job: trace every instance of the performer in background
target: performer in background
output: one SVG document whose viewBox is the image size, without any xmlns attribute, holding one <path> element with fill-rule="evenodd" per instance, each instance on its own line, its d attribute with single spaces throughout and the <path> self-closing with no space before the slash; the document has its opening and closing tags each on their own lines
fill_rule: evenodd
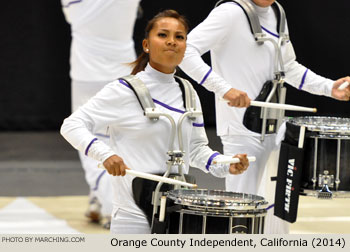
<svg viewBox="0 0 350 252">
<path fill-rule="evenodd" d="M 269 202 L 273 203 L 274 192 L 273 187 L 275 182 L 270 182 L 268 176 L 264 176 L 269 158 L 273 164 L 278 160 L 278 144 L 276 144 L 276 134 L 267 134 L 262 142 L 260 132 L 254 132 L 247 129 L 242 123 L 246 109 L 250 104 L 250 99 L 255 99 L 259 94 L 264 84 L 275 77 L 275 59 L 276 51 L 272 43 L 266 42 L 261 45 L 257 43 L 253 36 L 248 18 L 242 8 L 233 1 L 226 1 L 214 8 L 207 18 L 189 33 L 187 50 L 184 59 L 180 66 L 182 70 L 202 86 L 216 94 L 216 119 L 217 133 L 221 138 L 224 148 L 224 154 L 229 156 L 240 151 L 256 157 L 258 161 L 251 164 L 247 172 L 238 176 L 227 175 L 226 180 L 226 191 L 240 192 L 252 194 L 259 194 L 267 198 Z M 284 76 L 285 81 L 296 88 L 318 95 L 322 95 L 345 101 L 349 101 L 350 87 L 338 91 L 339 86 L 350 79 L 348 76 L 335 81 L 318 75 L 297 62 L 291 41 L 287 39 L 281 46 L 281 56 L 283 60 Z M 277 42 L 280 37 L 277 25 L 277 17 L 271 5 L 276 1 L 272 0 L 243 0 L 249 4 L 258 16 L 262 30 L 266 37 Z M 278 218 L 267 215 L 265 233 L 288 233 L 288 224 L 282 225 L 279 220 L 269 222 L 269 219 Z M 212 68 L 202 60 L 201 55 L 210 51 Z M 269 173 L 276 176 L 277 165 L 271 165 Z M 229 103 L 220 101 L 220 97 L 226 99 Z M 286 24 L 285 32 L 288 36 L 288 28 Z"/>
<path fill-rule="evenodd" d="M 119 77 L 131 73 L 131 68 L 127 63 L 136 59 L 133 38 L 133 31 L 140 0 L 85 0 L 79 1 L 65 0 L 61 0 L 63 10 L 66 20 L 71 26 L 71 30 L 72 40 L 71 44 L 70 65 L 72 111 L 76 111 L 81 106 L 85 103 L 108 83 Z M 109 176 L 106 176 L 105 171 L 101 171 L 97 166 L 97 161 L 87 156 L 86 153 L 79 152 L 80 159 L 85 172 L 85 177 L 90 189 L 90 198 L 89 207 L 85 215 L 93 221 L 100 221 L 103 216 L 107 218 L 102 224 L 109 229 L 111 210 L 112 212 L 112 189 Z M 106 143 L 109 141 L 109 133 L 107 128 L 96 129 L 93 133 Z"/>
<path fill-rule="evenodd" d="M 150 225 L 144 213 L 136 203 L 133 197 L 132 185 L 134 177 L 130 175 L 125 175 L 125 169 L 131 169 L 155 174 L 164 173 L 167 169 L 168 152 L 170 138 L 169 133 L 172 129 L 172 125 L 167 117 L 160 117 L 156 122 L 146 117 L 137 97 L 129 84 L 123 80 L 119 79 L 107 85 L 95 96 L 65 120 L 61 128 L 61 133 L 67 141 L 80 151 L 101 162 L 109 173 L 115 176 L 112 181 L 114 190 L 111 232 L 120 234 L 137 233 L 151 233 Z M 176 125 L 180 124 L 179 119 L 186 110 L 184 106 L 183 94 L 178 83 L 174 77 L 175 68 L 182 61 L 186 48 L 186 42 L 188 27 L 187 23 L 183 17 L 173 10 L 166 10 L 155 16 L 147 25 L 145 38 L 142 44 L 144 51 L 134 63 L 134 68 L 132 72 L 138 80 L 142 81 L 149 92 L 156 107 L 160 112 L 172 117 Z M 214 164 L 215 161 L 226 157 L 210 149 L 204 127 L 203 118 L 201 115 L 192 119 L 186 116 L 182 124 L 184 156 L 184 173 L 188 173 L 189 165 L 199 168 L 206 172 L 210 171 L 216 176 L 225 176 L 229 173 L 234 174 L 240 174 L 247 169 L 249 163 L 245 154 L 236 155 L 241 161 L 237 164 Z M 108 126 L 111 138 L 110 145 L 107 145 L 93 134 L 96 130 Z M 196 107 L 200 110 L 200 102 L 198 96 L 194 93 Z M 174 142 L 174 147 L 179 149 L 179 142 Z M 171 172 L 178 172 L 173 166 Z"/>
</svg>

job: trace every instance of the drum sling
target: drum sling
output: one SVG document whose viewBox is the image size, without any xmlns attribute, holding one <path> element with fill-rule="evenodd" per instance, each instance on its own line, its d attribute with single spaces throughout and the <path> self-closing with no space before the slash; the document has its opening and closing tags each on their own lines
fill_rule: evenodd
<svg viewBox="0 0 350 252">
<path fill-rule="evenodd" d="M 287 122 L 286 124 L 287 128 L 285 135 L 285 140 L 282 142 L 280 152 L 275 197 L 274 214 L 282 219 L 292 223 L 296 222 L 298 208 L 302 169 L 304 154 L 304 149 L 298 147 L 298 143 L 300 127 Z"/>
</svg>

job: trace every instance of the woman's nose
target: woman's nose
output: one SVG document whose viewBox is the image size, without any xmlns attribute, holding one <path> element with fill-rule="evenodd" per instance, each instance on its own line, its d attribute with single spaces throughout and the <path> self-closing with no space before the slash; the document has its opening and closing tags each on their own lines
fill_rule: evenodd
<svg viewBox="0 0 350 252">
<path fill-rule="evenodd" d="M 167 45 L 170 45 L 175 46 L 176 44 L 175 40 L 173 38 L 169 38 L 167 41 Z"/>
</svg>

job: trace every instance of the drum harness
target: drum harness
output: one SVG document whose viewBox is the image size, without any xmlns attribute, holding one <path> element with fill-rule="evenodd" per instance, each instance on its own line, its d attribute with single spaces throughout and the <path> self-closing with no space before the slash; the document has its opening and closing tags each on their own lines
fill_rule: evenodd
<svg viewBox="0 0 350 252">
<path fill-rule="evenodd" d="M 141 106 L 144 111 L 144 115 L 153 121 L 158 121 L 161 116 L 167 117 L 171 124 L 171 131 L 169 145 L 169 149 L 167 153 L 169 155 L 169 159 L 167 162 L 167 169 L 163 176 L 164 177 L 169 177 L 172 166 L 178 166 L 178 172 L 182 181 L 186 181 L 183 171 L 184 162 L 183 157 L 185 153 L 183 148 L 182 129 L 182 123 L 187 116 L 191 120 L 195 120 L 197 117 L 202 115 L 202 111 L 196 107 L 196 97 L 194 89 L 190 83 L 190 82 L 175 75 L 175 79 L 179 84 L 180 89 L 181 89 L 184 102 L 185 112 L 180 116 L 177 127 L 172 116 L 166 113 L 162 113 L 155 105 L 149 92 L 149 91 L 145 85 L 139 78 L 134 75 L 128 75 L 119 79 L 127 82 L 134 92 Z M 151 225 L 151 229 L 153 228 L 154 218 L 158 211 L 158 206 L 160 206 L 160 199 L 165 200 L 165 196 L 159 191 L 164 183 L 159 181 L 153 193 L 152 201 L 153 205 L 153 211 Z M 174 146 L 176 131 L 177 133 L 179 146 L 179 150 L 175 150 Z M 165 206 L 162 204 L 159 211 L 163 214 L 165 213 Z"/>
<path fill-rule="evenodd" d="M 267 37 L 265 33 L 262 32 L 262 28 L 260 24 L 259 19 L 252 4 L 245 0 L 221 0 L 214 6 L 216 7 L 225 2 L 232 2 L 240 6 L 246 15 L 254 38 L 258 45 L 262 45 L 266 42 L 271 42 L 275 48 L 274 73 L 274 79 L 265 83 L 256 100 L 268 102 L 274 101 L 277 103 L 284 104 L 286 97 L 286 87 L 283 86 L 285 74 L 281 50 L 281 46 L 287 41 L 289 40 L 289 35 L 285 33 L 286 21 L 286 16 L 283 7 L 276 1 L 271 5 L 277 17 L 277 29 L 279 33 L 278 41 Z M 248 129 L 257 133 L 261 133 L 261 140 L 263 143 L 266 133 L 275 133 L 276 131 L 282 123 L 284 116 L 284 110 L 277 111 L 276 109 L 268 108 L 262 108 L 248 107 L 245 113 L 243 123 Z"/>
</svg>

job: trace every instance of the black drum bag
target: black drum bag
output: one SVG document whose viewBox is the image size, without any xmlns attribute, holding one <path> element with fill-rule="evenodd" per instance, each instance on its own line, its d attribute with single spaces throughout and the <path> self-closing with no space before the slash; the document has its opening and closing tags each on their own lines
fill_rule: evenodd
<svg viewBox="0 0 350 252">
<path fill-rule="evenodd" d="M 297 216 L 298 206 L 300 189 L 302 169 L 304 154 L 304 149 L 298 147 L 298 143 L 300 127 L 287 122 L 287 129 L 284 142 L 282 142 L 280 152 L 278 168 L 277 181 L 275 195 L 274 215 L 278 216 L 278 217 L 291 223 L 295 223 Z"/>
<path fill-rule="evenodd" d="M 249 130 L 257 133 L 261 133 L 262 131 L 262 121 L 264 121 L 260 118 L 261 116 L 261 108 L 259 107 L 251 106 L 246 109 L 243 119 L 243 123 L 245 127 Z M 272 89 L 273 85 L 272 81 L 267 81 L 263 86 L 259 94 L 255 99 L 255 101 L 266 101 L 267 98 Z M 276 126 L 277 124 L 277 120 L 275 119 L 267 119 L 266 129 L 266 133 L 275 133 Z M 279 101 L 278 100 L 278 95 L 276 91 L 277 95 L 270 101 L 275 102 Z M 270 125 L 274 125 L 273 129 L 275 130 L 271 131 L 270 129 Z"/>
<path fill-rule="evenodd" d="M 135 202 L 140 209 L 144 212 L 151 227 L 153 211 L 152 198 L 153 193 L 156 188 L 156 187 L 159 182 L 141 178 L 137 177 L 135 177 L 132 182 L 132 186 L 133 194 Z M 174 186 L 170 184 L 165 183 L 160 187 L 160 192 L 166 192 L 174 189 Z M 185 178 L 187 182 L 191 183 L 195 183 L 195 179 L 194 177 L 189 175 L 185 175 Z M 179 176 L 179 174 L 171 174 L 169 177 Z M 157 175 L 163 176 L 163 174 L 159 174 Z"/>
</svg>

